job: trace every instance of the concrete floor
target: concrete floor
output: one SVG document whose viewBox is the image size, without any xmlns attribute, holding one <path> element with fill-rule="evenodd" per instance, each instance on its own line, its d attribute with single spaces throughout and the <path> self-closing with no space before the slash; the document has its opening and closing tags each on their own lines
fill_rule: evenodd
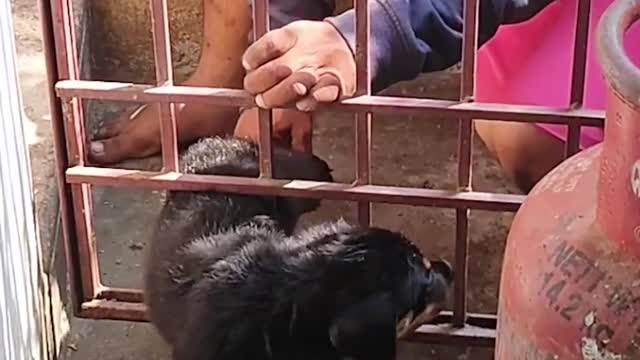
<svg viewBox="0 0 640 360">
<path fill-rule="evenodd" d="M 456 143 L 457 123 L 455 119 L 393 116 L 380 116 L 375 119 L 373 131 L 373 179 L 376 184 L 455 189 L 456 169 Z M 36 0 L 13 0 L 18 44 L 20 74 L 30 138 L 39 220 L 43 234 L 52 234 L 56 207 L 52 167 L 53 155 L 45 88 L 45 77 Z M 95 218 L 102 277 L 107 284 L 129 287 L 139 287 L 141 278 L 141 258 L 147 241 L 149 226 L 158 210 L 159 193 L 109 188 L 95 188 Z M 66 333 L 67 321 L 63 315 L 58 321 L 61 334 L 65 335 L 65 345 L 62 349 L 63 358 L 73 360 L 169 359 L 166 347 L 148 324 L 71 319 L 67 322 L 71 332 Z M 495 312 L 498 280 L 505 237 L 512 218 L 511 214 L 474 211 L 471 216 L 470 263 L 470 312 Z M 455 227 L 453 210 L 390 205 L 375 205 L 373 223 L 403 232 L 420 243 L 421 248 L 428 254 L 452 259 Z M 314 150 L 331 164 L 337 181 L 350 181 L 353 177 L 353 128 L 349 117 L 337 114 L 322 114 L 317 121 Z M 453 72 L 428 75 L 414 82 L 401 84 L 389 92 L 393 94 L 427 97 L 456 98 L 458 76 Z M 478 190 L 511 193 L 516 190 L 503 176 L 499 167 L 487 154 L 480 141 L 476 139 L 474 149 L 474 187 Z M 492 358 L 491 350 L 457 348 L 442 346 L 404 345 L 399 359 L 454 359 L 487 360 Z M 354 220 L 353 204 L 326 201 L 320 210 L 306 218 L 305 222 L 315 222 L 340 216 Z M 89 125 L 94 128 L 102 121 L 109 121 L 121 109 L 114 104 L 94 102 L 90 106 Z M 158 167 L 158 158 L 152 158 L 121 165 L 130 168 L 149 169 Z M 45 241 L 45 249 L 53 246 Z"/>
</svg>

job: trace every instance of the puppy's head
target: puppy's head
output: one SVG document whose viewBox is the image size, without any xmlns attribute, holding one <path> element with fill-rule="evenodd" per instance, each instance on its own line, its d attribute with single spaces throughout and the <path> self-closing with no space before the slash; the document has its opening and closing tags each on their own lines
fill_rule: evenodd
<svg viewBox="0 0 640 360">
<path fill-rule="evenodd" d="M 446 260 L 429 261 L 412 241 L 398 233 L 376 228 L 369 230 L 368 238 L 370 251 L 380 253 L 377 256 L 396 257 L 404 262 L 403 266 L 391 271 L 390 281 L 393 294 L 396 317 L 396 336 L 401 337 L 414 330 L 422 324 L 433 320 L 445 306 L 451 291 L 453 282 L 453 268 Z M 399 261 L 393 262 L 400 265 Z"/>
<path fill-rule="evenodd" d="M 182 164 L 184 172 L 197 174 L 248 177 L 259 177 L 259 166 L 258 145 L 241 139 L 213 137 L 202 139 L 190 146 L 184 155 Z M 332 182 L 331 169 L 325 161 L 314 155 L 290 150 L 274 144 L 272 157 L 273 165 L 273 178 L 278 179 L 295 179 L 313 181 Z M 292 198 L 282 198 L 278 197 L 275 202 L 279 216 L 279 221 L 286 223 L 282 225 L 286 228 L 295 223 L 302 214 L 315 210 L 321 202 L 316 199 Z"/>
<path fill-rule="evenodd" d="M 453 270 L 446 261 L 428 261 L 414 244 L 401 234 L 378 228 L 361 229 L 342 231 L 336 238 L 341 245 L 332 247 L 344 249 L 337 254 L 338 262 L 347 264 L 337 270 L 335 276 L 345 279 L 335 281 L 348 282 L 346 293 L 350 294 L 349 299 L 359 299 L 347 301 L 345 306 L 341 307 L 340 314 L 333 320 L 329 329 L 329 337 L 334 347 L 342 356 L 357 359 L 391 359 L 395 357 L 397 339 L 434 318 L 444 306 L 453 282 Z"/>
<path fill-rule="evenodd" d="M 452 289 L 453 279 L 453 270 L 450 264 L 446 260 L 429 261 L 424 258 L 421 265 L 414 265 L 414 286 L 419 290 L 413 299 L 415 305 L 400 316 L 397 322 L 396 332 L 398 339 L 415 330 L 421 325 L 434 319 L 443 309 Z"/>
</svg>

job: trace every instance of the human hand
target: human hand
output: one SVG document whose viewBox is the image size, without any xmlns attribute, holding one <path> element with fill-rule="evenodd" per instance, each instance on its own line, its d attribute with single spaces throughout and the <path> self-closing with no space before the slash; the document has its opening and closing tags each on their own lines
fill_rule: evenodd
<svg viewBox="0 0 640 360">
<path fill-rule="evenodd" d="M 313 126 L 311 114 L 288 109 L 277 109 L 273 111 L 272 122 L 272 136 L 275 140 L 284 142 L 294 150 L 305 152 L 311 152 L 312 144 L 312 136 Z M 244 138 L 254 142 L 258 142 L 259 136 L 258 127 L 259 129 L 258 113 L 257 109 L 253 108 L 242 112 L 237 123 L 234 133 L 234 137 Z"/>
<path fill-rule="evenodd" d="M 243 65 L 247 71 L 244 81 L 244 88 L 255 97 L 258 106 L 265 109 L 288 106 L 295 103 L 297 110 L 308 112 L 315 110 L 318 104 L 332 102 L 344 97 L 352 96 L 355 91 L 355 75 L 356 69 L 354 56 L 346 41 L 330 23 L 323 21 L 295 21 L 281 28 L 269 32 L 255 42 L 248 48 L 243 57 Z"/>
</svg>

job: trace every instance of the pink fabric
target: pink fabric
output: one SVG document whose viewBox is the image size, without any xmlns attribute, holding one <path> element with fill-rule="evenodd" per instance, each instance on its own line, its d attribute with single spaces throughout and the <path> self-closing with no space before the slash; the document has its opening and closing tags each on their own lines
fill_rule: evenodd
<svg viewBox="0 0 640 360">
<path fill-rule="evenodd" d="M 486 102 L 563 107 L 568 106 L 570 98 L 571 73 L 577 9 L 578 0 L 557 0 L 529 21 L 519 24 L 502 26 L 494 38 L 485 44 L 478 53 L 477 96 L 478 101 Z M 596 59 L 595 38 L 598 21 L 605 9 L 613 0 L 593 0 L 590 18 L 590 26 L 585 93 L 585 107 L 593 109 L 604 109 L 606 96 L 606 86 Z M 640 66 L 640 27 L 635 24 L 625 37 L 625 47 L 631 59 Z M 603 138 L 603 129 L 583 126 L 581 136 L 581 147 L 586 148 L 601 142 Z M 565 125 L 545 124 L 536 124 L 548 132 L 564 141 L 567 135 L 567 129 Z"/>
</svg>

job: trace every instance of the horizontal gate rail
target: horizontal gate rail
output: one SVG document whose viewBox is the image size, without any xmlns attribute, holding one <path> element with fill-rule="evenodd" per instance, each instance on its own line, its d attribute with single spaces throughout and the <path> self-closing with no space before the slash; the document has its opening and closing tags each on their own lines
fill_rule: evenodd
<svg viewBox="0 0 640 360">
<path fill-rule="evenodd" d="M 603 126 L 604 111 L 578 108 L 559 108 L 540 106 L 529 106 L 474 102 L 464 102 L 419 98 L 366 95 L 351 98 L 323 107 L 329 109 L 350 112 L 392 113 L 402 115 L 439 115 L 460 116 L 468 118 L 535 123 L 545 123 L 566 124 L 570 119 L 582 126 Z M 254 98 L 244 91 L 236 89 L 178 86 L 158 86 L 142 84 L 80 80 L 66 80 L 56 83 L 56 93 L 63 98 L 76 97 L 86 99 L 132 102 L 161 102 L 198 103 L 234 107 L 248 107 L 255 106 Z"/>
</svg>

